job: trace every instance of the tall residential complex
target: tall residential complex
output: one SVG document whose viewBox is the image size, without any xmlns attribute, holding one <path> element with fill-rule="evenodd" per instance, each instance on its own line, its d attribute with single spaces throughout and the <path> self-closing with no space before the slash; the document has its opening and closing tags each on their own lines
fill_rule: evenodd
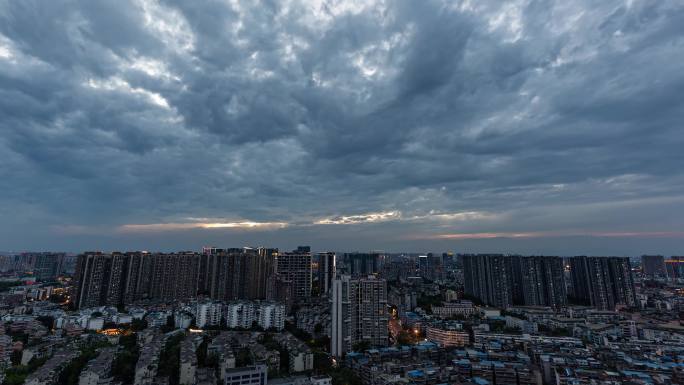
<svg viewBox="0 0 684 385">
<path fill-rule="evenodd" d="M 665 264 L 668 278 L 672 280 L 684 279 L 684 256 L 672 256 L 671 258 L 665 261 Z"/>
<path fill-rule="evenodd" d="M 570 259 L 571 275 L 573 291 L 573 297 L 579 302 L 604 310 L 613 310 L 619 305 L 631 307 L 636 307 L 637 303 L 633 277 L 629 257 L 595 257 L 577 256 Z"/>
<path fill-rule="evenodd" d="M 33 273 L 33 275 L 37 281 L 46 281 L 53 280 L 59 275 L 64 273 L 73 268 L 74 258 L 62 252 L 23 252 L 18 254 L 0 255 L 0 271 L 5 272 L 9 271 Z"/>
<path fill-rule="evenodd" d="M 41 252 L 37 253 L 22 253 L 21 257 L 29 260 L 36 280 L 41 281 L 53 280 L 64 271 L 64 266 L 66 255 L 65 253 L 45 252 Z"/>
<path fill-rule="evenodd" d="M 328 295 L 331 289 L 333 280 L 335 279 L 336 269 L 336 254 L 333 252 L 323 252 L 317 254 L 318 266 L 318 278 L 320 289 L 320 294 L 324 296 Z"/>
<path fill-rule="evenodd" d="M 506 307 L 513 304 L 513 284 L 511 256 L 496 254 L 479 254 L 477 255 L 462 255 L 461 257 L 463 264 L 465 293 L 477 298 L 486 304 L 502 308 Z"/>
<path fill-rule="evenodd" d="M 496 254 L 479 254 L 477 255 L 460 255 L 463 265 L 465 293 L 474 297 L 486 304 L 502 308 L 512 305 L 549 306 L 557 309 L 567 304 L 567 296 L 562 258 L 550 256 L 533 256 L 527 257 Z"/>
<path fill-rule="evenodd" d="M 345 253 L 343 257 L 344 273 L 353 276 L 351 277 L 363 276 L 378 273 L 380 268 L 380 253 L 375 252 L 365 253 L 360 253 L 356 252 L 354 253 Z"/>
<path fill-rule="evenodd" d="M 418 275 L 421 277 L 428 278 L 430 275 L 430 265 L 429 256 L 427 255 L 420 255 L 418 258 Z"/>
<path fill-rule="evenodd" d="M 331 286 L 331 353 L 333 356 L 340 357 L 350 350 L 351 345 L 350 326 L 351 322 L 350 301 L 350 297 L 349 293 L 350 287 L 350 275 L 337 275 Z"/>
<path fill-rule="evenodd" d="M 292 294 L 295 300 L 305 299 L 311 297 L 312 279 L 312 255 L 308 246 L 301 246 L 296 250 L 289 252 L 279 253 L 277 257 L 277 264 L 276 271 L 281 280 L 292 282 Z"/>
<path fill-rule="evenodd" d="M 234 249 L 205 249 L 203 253 L 188 252 L 170 253 L 149 253 L 145 252 L 111 253 L 89 252 L 78 256 L 76 274 L 77 290 L 76 305 L 81 308 L 104 305 L 115 305 L 145 299 L 172 300 L 187 299 L 203 293 L 218 300 L 265 299 L 275 291 L 275 269 L 277 249 L 266 249 L 238 248 Z"/>
<path fill-rule="evenodd" d="M 533 256 L 531 257 L 520 257 L 512 262 L 520 264 L 520 285 L 522 290 L 523 304 L 529 306 L 548 306 L 558 309 L 567 304 L 567 296 L 564 273 L 564 268 L 563 259 L 559 257 L 545 256 Z"/>
<path fill-rule="evenodd" d="M 366 342 L 372 347 L 379 347 L 386 346 L 388 342 L 387 330 L 389 319 L 387 308 L 387 284 L 385 280 L 371 276 L 352 279 L 349 275 L 336 276 L 332 286 L 331 313 L 332 320 L 331 327 L 331 354 L 338 357 L 352 350 L 357 343 Z"/>
<path fill-rule="evenodd" d="M 667 275 L 664 256 L 660 255 L 641 255 L 641 261 L 643 274 L 651 278 L 663 278 Z"/>
<path fill-rule="evenodd" d="M 77 292 L 76 301 L 76 306 L 80 308 L 107 305 L 116 305 L 146 298 L 169 300 L 194 297 L 197 292 L 197 274 L 199 262 L 198 254 L 189 252 L 179 253 L 146 253 L 142 252 L 120 253 L 88 252 L 78 256 L 76 271 Z"/>
</svg>

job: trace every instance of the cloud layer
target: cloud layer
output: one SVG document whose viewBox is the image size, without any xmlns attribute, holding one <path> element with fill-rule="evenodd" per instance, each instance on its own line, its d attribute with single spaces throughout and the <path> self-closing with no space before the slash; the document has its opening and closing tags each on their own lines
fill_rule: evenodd
<svg viewBox="0 0 684 385">
<path fill-rule="evenodd" d="M 675 253 L 683 251 L 684 211 L 684 98 L 684 5 L 678 0 L 646 1 L 365 1 L 75 1 L 43 2 L 27 0 L 0 3 L 0 215 L 0 249 L 195 248 L 203 244 L 267 244 L 284 248 L 308 242 L 319 248 L 409 250 L 429 249 L 537 251 L 558 253 L 601 252 L 628 254 L 648 251 Z"/>
</svg>

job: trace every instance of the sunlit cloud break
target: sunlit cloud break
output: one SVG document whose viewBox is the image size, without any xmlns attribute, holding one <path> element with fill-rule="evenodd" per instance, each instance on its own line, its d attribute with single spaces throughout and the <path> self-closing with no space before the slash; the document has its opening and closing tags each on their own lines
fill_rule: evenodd
<svg viewBox="0 0 684 385">
<path fill-rule="evenodd" d="M 433 210 L 423 214 L 407 215 L 397 210 L 392 211 L 374 212 L 354 215 L 338 216 L 320 219 L 312 223 L 317 225 L 373 223 L 395 221 L 436 221 L 449 222 L 472 221 L 496 218 L 496 214 L 477 211 L 459 212 L 438 212 Z"/>
<path fill-rule="evenodd" d="M 423 215 L 416 215 L 409 218 L 409 219 L 414 220 L 429 220 L 452 221 L 471 221 L 491 219 L 495 218 L 499 215 L 496 214 L 478 211 L 456 212 L 448 213 L 441 212 L 431 211 L 427 214 Z"/>
<path fill-rule="evenodd" d="M 122 232 L 132 232 L 145 231 L 156 232 L 195 229 L 225 229 L 248 230 L 263 230 L 278 229 L 287 227 L 289 223 L 281 222 L 264 222 L 242 221 L 236 222 L 197 222 L 175 223 L 136 224 L 127 224 L 119 226 L 118 230 Z"/>
<path fill-rule="evenodd" d="M 314 222 L 314 224 L 322 225 L 337 224 L 349 224 L 368 223 L 383 222 L 400 219 L 401 215 L 401 211 L 388 211 L 384 212 L 367 213 L 363 214 L 346 216 L 339 216 L 321 219 Z"/>
</svg>

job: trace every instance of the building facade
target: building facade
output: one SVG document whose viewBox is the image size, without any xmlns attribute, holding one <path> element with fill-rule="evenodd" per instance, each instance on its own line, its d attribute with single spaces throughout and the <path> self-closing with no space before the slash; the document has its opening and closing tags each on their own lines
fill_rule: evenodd
<svg viewBox="0 0 684 385">
<path fill-rule="evenodd" d="M 650 278 L 664 278 L 667 274 L 665 264 L 665 258 L 661 255 L 642 255 L 641 258 L 642 270 L 644 275 Z"/>
<path fill-rule="evenodd" d="M 295 301 L 310 298 L 312 285 L 312 256 L 309 248 L 305 246 L 301 246 L 296 250 L 289 252 L 279 253 L 277 257 L 277 265 L 276 272 L 281 279 L 292 283 L 292 296 Z"/>
<path fill-rule="evenodd" d="M 571 275 L 574 299 L 580 303 L 594 307 L 601 310 L 613 310 L 618 306 L 637 307 L 637 302 L 634 281 L 629 258 L 625 257 L 594 257 L 578 256 L 570 259 Z"/>
<path fill-rule="evenodd" d="M 527 306 L 549 306 L 557 310 L 567 304 L 567 295 L 564 271 L 564 266 L 563 259 L 559 257 L 549 256 L 534 256 L 530 257 L 517 257 L 513 263 L 520 263 L 520 283 L 523 299 L 522 303 Z"/>
<path fill-rule="evenodd" d="M 388 345 L 388 327 L 389 317 L 387 309 L 387 284 L 385 280 L 373 276 L 363 277 L 353 279 L 347 274 L 336 278 L 333 284 L 331 315 L 332 315 L 331 330 L 331 351 L 334 356 L 340 356 L 352 350 L 357 343 L 364 343 L 372 347 L 382 347 Z"/>
<path fill-rule="evenodd" d="M 461 258 L 463 264 L 465 293 L 478 299 L 486 304 L 502 308 L 508 307 L 513 304 L 513 266 L 511 262 L 511 256 L 496 254 L 480 254 L 476 255 L 462 255 Z"/>
<path fill-rule="evenodd" d="M 325 296 L 329 295 L 336 272 L 336 254 L 333 252 L 323 252 L 317 254 L 318 264 L 318 278 L 320 290 L 320 295 Z"/>
</svg>

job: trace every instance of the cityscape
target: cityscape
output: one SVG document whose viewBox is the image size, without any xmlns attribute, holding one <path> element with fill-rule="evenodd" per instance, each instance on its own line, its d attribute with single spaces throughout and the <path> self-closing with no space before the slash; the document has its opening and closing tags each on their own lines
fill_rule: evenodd
<svg viewBox="0 0 684 385">
<path fill-rule="evenodd" d="M 684 0 L 0 0 L 0 385 L 684 385 Z"/>
<path fill-rule="evenodd" d="M 560 257 L 489 254 L 350 252 L 312 251 L 308 245 L 289 251 L 261 247 L 215 248 L 171 253 L 137 252 L 25 252 L 0 256 L 0 300 L 4 332 L 0 337 L 0 364 L 4 384 L 136 384 L 315 385 L 494 384 L 510 385 L 579 384 L 681 384 L 684 378 L 684 256 L 643 255 L 639 258 L 591 256 Z"/>
</svg>

